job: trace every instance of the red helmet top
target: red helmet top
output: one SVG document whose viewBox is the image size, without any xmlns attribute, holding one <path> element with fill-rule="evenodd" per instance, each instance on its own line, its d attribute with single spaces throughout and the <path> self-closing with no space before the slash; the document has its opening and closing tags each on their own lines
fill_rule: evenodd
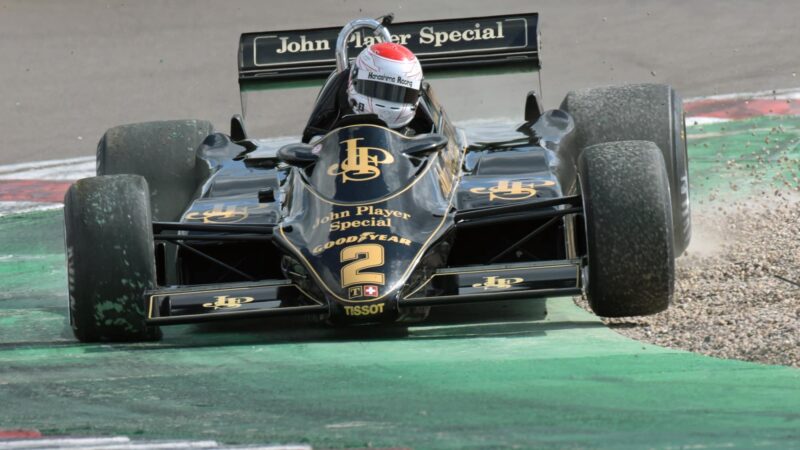
<svg viewBox="0 0 800 450">
<path fill-rule="evenodd" d="M 378 43 L 372 45 L 370 48 L 375 54 L 384 58 L 397 61 L 412 61 L 416 59 L 415 55 L 407 48 L 403 45 L 392 43 Z"/>
</svg>

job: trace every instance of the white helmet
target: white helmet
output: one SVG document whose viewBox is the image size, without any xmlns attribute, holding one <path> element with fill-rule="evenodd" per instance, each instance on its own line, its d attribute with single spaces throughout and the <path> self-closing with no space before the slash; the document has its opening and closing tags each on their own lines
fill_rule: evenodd
<svg viewBox="0 0 800 450">
<path fill-rule="evenodd" d="M 421 66 L 415 55 L 404 46 L 392 43 L 376 43 L 363 50 L 354 61 L 351 67 L 347 92 L 350 105 L 356 113 L 375 114 L 391 128 L 400 128 L 406 125 L 413 119 L 419 99 L 419 92 L 423 76 Z"/>
</svg>

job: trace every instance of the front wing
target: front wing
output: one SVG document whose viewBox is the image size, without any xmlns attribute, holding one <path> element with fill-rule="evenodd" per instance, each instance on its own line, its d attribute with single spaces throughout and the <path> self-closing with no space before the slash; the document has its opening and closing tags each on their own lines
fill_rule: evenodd
<svg viewBox="0 0 800 450">
<path fill-rule="evenodd" d="M 404 295 L 398 302 L 399 307 L 431 306 L 504 300 L 521 300 L 557 296 L 576 295 L 581 293 L 581 260 L 546 261 L 461 267 L 440 269 L 416 289 Z M 161 289 L 144 293 L 148 324 L 167 325 L 254 317 L 329 313 L 329 305 L 321 299 L 317 299 L 288 280 L 268 280 L 259 282 L 202 285 Z M 457 287 L 457 294 L 424 296 L 425 287 L 432 283 L 446 284 Z"/>
</svg>

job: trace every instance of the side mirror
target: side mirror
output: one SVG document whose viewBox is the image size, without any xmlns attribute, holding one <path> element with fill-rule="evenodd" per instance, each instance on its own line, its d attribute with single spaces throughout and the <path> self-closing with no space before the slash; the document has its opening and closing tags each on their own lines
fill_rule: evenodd
<svg viewBox="0 0 800 450">
<path fill-rule="evenodd" d="M 277 156 L 279 160 L 293 166 L 301 167 L 305 167 L 310 165 L 318 160 L 318 155 L 312 153 L 313 146 L 301 143 L 293 143 L 281 147 L 277 152 Z"/>
<path fill-rule="evenodd" d="M 541 117 L 543 113 L 543 109 L 541 104 L 535 91 L 529 91 L 526 98 L 524 120 L 527 122 L 535 122 Z"/>
<path fill-rule="evenodd" d="M 413 156 L 422 156 L 437 151 L 448 144 L 448 139 L 444 136 L 440 134 L 425 134 L 414 138 L 407 142 L 406 146 L 403 150 L 403 153 Z"/>
<path fill-rule="evenodd" d="M 245 127 L 243 118 L 240 114 L 235 114 L 231 119 L 230 132 L 231 140 L 235 142 L 244 140 L 248 138 Z"/>
</svg>

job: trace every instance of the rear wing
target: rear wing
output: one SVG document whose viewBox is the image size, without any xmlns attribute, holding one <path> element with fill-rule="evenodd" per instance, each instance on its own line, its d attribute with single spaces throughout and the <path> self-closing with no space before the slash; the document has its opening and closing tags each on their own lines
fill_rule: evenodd
<svg viewBox="0 0 800 450">
<path fill-rule="evenodd" d="M 523 71 L 535 71 L 540 70 L 538 20 L 538 13 L 398 23 L 387 25 L 393 41 L 407 46 L 419 59 L 426 77 L 433 75 L 452 76 Z M 249 33 L 241 34 L 238 59 L 240 91 L 292 87 L 317 84 L 327 78 L 336 67 L 335 48 L 340 27 Z M 354 58 L 364 47 L 379 41 L 373 35 L 363 30 L 353 34 L 348 45 L 348 55 Z"/>
</svg>

